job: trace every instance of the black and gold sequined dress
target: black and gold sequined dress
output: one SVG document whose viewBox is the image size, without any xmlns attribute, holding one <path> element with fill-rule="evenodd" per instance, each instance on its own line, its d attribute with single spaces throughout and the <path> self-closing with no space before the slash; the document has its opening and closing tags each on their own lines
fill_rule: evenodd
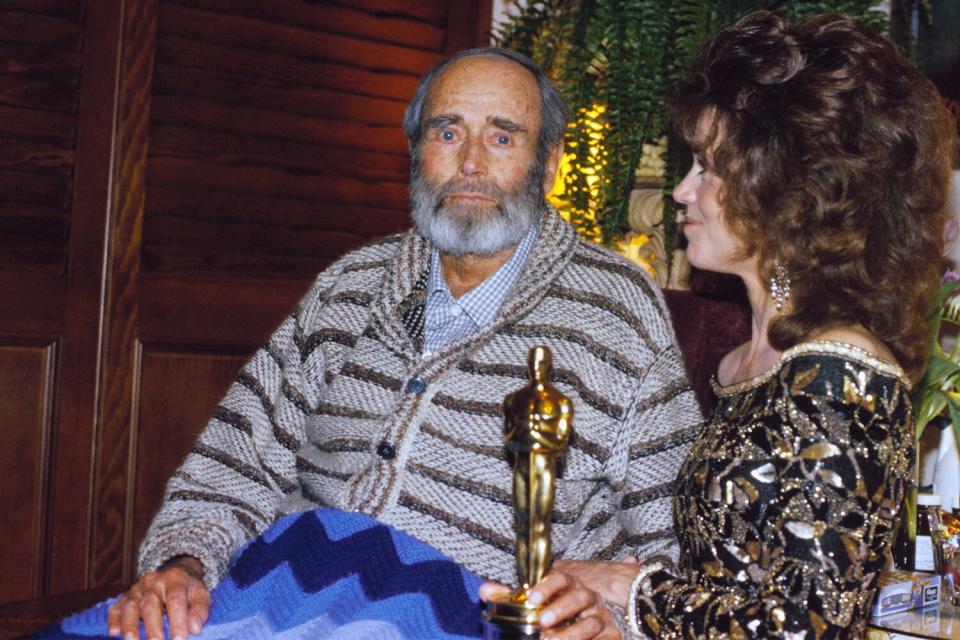
<svg viewBox="0 0 960 640">
<path fill-rule="evenodd" d="M 913 451 L 909 382 L 902 370 L 857 348 L 833 341 L 801 344 L 784 353 L 777 367 L 766 375 L 729 387 L 714 386 L 720 401 L 685 462 L 678 477 L 673 511 L 681 550 L 680 578 L 663 569 L 643 579 L 633 612 L 640 632 L 655 638 L 861 638 L 876 583 L 892 541 L 900 507 L 912 475 Z"/>
</svg>

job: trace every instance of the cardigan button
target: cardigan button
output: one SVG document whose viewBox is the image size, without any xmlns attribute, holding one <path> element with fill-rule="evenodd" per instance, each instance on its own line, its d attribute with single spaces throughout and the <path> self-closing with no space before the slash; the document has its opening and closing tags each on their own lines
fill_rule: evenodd
<svg viewBox="0 0 960 640">
<path fill-rule="evenodd" d="M 396 455 L 396 451 L 395 447 L 391 443 L 384 441 L 379 444 L 377 448 L 377 453 L 381 458 L 385 460 L 389 460 L 393 459 Z"/>
<path fill-rule="evenodd" d="M 406 387 L 408 392 L 418 395 L 422 393 L 426 388 L 426 383 L 421 379 L 417 378 L 413 378 L 408 381 Z"/>
</svg>

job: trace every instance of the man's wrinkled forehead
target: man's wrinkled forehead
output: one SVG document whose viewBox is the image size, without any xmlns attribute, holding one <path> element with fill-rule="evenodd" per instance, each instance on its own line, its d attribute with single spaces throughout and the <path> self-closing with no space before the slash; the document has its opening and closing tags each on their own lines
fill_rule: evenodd
<svg viewBox="0 0 960 640">
<path fill-rule="evenodd" d="M 477 109 L 482 110 L 482 117 L 496 126 L 506 125 L 511 129 L 530 130 L 539 127 L 540 109 L 539 87 L 533 74 L 521 65 L 511 60 L 497 56 L 478 55 L 457 60 L 444 69 L 432 82 L 427 95 L 423 116 L 423 124 L 429 126 L 433 119 L 462 120 L 468 108 L 476 115 Z"/>
</svg>

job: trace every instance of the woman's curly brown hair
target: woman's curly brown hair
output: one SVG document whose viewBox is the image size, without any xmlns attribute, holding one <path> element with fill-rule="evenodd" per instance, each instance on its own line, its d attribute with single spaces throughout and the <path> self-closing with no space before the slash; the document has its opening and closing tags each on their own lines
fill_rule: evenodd
<svg viewBox="0 0 960 640">
<path fill-rule="evenodd" d="M 719 197 L 727 225 L 744 244 L 745 255 L 757 255 L 761 279 L 768 282 L 776 260 L 786 268 L 791 279 L 791 308 L 770 325 L 768 336 L 773 347 L 784 350 L 826 327 L 860 323 L 888 346 L 911 377 L 917 378 L 925 365 L 928 343 L 927 313 L 938 284 L 945 198 L 949 185 L 954 127 L 933 86 L 888 40 L 846 16 L 822 15 L 792 25 L 773 13 L 757 11 L 714 37 L 669 96 L 676 129 L 696 151 L 711 150 L 713 171 L 723 180 Z M 704 115 L 713 121 L 709 139 L 697 139 L 697 124 Z"/>
</svg>

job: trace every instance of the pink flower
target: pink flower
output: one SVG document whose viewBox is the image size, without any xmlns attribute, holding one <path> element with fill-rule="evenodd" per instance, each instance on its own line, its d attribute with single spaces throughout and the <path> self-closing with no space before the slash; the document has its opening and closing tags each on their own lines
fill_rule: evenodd
<svg viewBox="0 0 960 640">
<path fill-rule="evenodd" d="M 941 283 L 943 284 L 954 281 L 960 280 L 960 276 L 957 272 L 952 270 L 947 270 L 944 274 L 941 279 Z"/>
</svg>

